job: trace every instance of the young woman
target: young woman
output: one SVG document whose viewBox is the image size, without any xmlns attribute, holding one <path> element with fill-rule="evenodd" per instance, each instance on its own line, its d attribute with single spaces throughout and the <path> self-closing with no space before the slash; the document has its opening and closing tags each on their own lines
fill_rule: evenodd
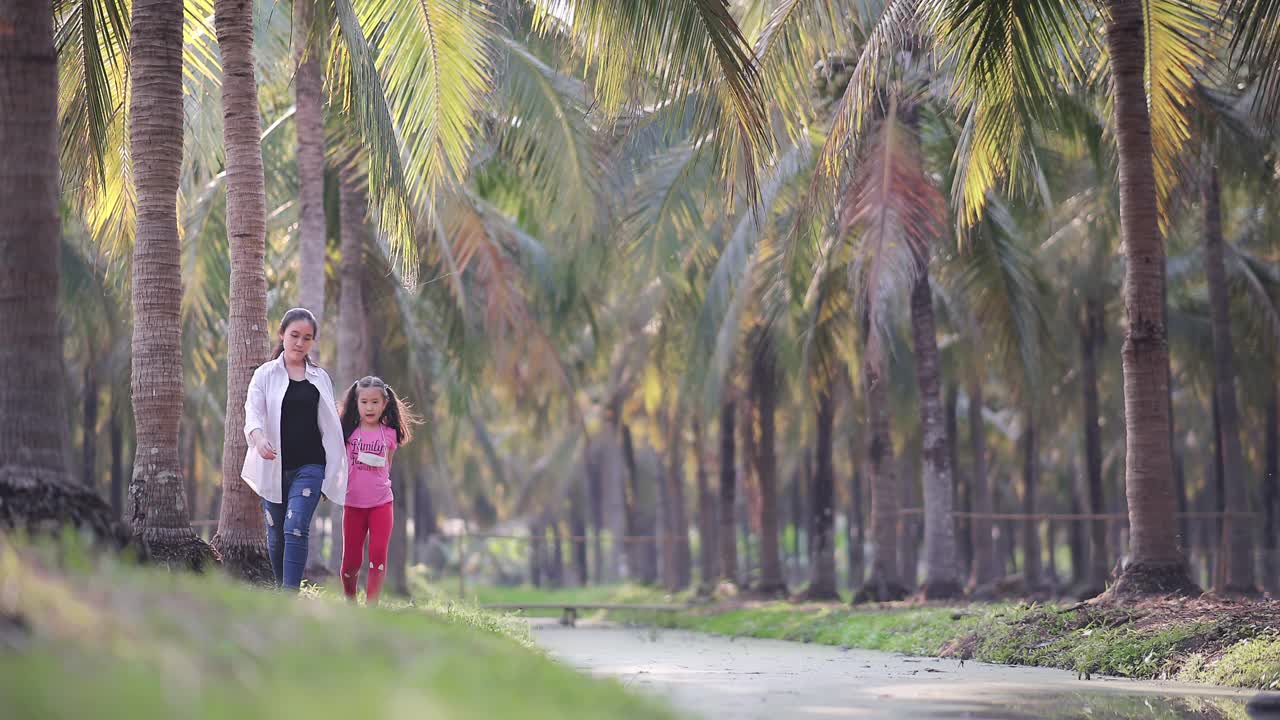
<svg viewBox="0 0 1280 720">
<path fill-rule="evenodd" d="M 251 381 L 245 407 L 245 433 L 249 446 L 241 476 L 261 497 L 267 525 L 267 543 L 276 586 L 298 590 L 307 560 L 311 519 L 322 495 L 331 501 L 343 505 L 346 496 L 347 468 L 344 438 L 336 407 L 332 382 L 326 372 L 311 361 L 308 355 L 315 342 L 319 326 L 313 314 L 302 307 L 288 310 L 278 328 L 279 343 L 272 360 L 257 368 Z"/>
</svg>

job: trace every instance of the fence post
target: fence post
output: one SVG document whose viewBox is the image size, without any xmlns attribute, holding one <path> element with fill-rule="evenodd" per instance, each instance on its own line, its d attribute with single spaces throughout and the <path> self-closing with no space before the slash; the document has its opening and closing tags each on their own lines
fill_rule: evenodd
<svg viewBox="0 0 1280 720">
<path fill-rule="evenodd" d="M 1220 593 L 1225 591 L 1229 575 L 1228 566 L 1231 561 L 1230 532 L 1231 515 L 1224 511 L 1221 515 L 1221 535 L 1218 553 L 1218 561 L 1215 574 L 1215 582 L 1214 587 L 1215 591 Z"/>
</svg>

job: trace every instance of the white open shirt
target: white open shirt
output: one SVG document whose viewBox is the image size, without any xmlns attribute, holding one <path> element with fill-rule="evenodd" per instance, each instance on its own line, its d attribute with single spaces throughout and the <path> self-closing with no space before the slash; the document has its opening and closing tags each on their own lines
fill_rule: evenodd
<svg viewBox="0 0 1280 720">
<path fill-rule="evenodd" d="M 254 372 L 246 398 L 244 434 L 249 444 L 241 475 L 245 482 L 266 501 L 274 503 L 282 503 L 282 462 L 280 438 L 282 403 L 290 379 L 282 357 L 264 363 Z M 319 389 L 318 420 L 326 461 L 322 492 L 332 503 L 345 504 L 348 471 L 345 442 L 336 407 L 332 382 L 324 370 L 308 362 L 305 379 Z M 263 459 L 258 453 L 250 436 L 254 430 L 262 430 L 277 454 L 274 460 Z"/>
</svg>

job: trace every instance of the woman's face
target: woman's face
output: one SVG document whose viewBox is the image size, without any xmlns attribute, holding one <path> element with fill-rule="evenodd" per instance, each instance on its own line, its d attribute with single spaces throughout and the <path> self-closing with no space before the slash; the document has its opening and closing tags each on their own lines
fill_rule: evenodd
<svg viewBox="0 0 1280 720">
<path fill-rule="evenodd" d="M 280 337 L 284 350 L 286 361 L 292 364 L 302 364 L 315 343 L 315 332 L 311 323 L 306 320 L 295 320 L 286 326 Z"/>
</svg>

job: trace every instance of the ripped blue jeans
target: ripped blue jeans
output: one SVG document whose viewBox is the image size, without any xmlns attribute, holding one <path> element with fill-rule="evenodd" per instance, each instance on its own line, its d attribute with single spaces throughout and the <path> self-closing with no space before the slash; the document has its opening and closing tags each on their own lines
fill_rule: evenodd
<svg viewBox="0 0 1280 720">
<path fill-rule="evenodd" d="M 295 590 L 299 589 L 308 557 L 309 532 L 313 515 L 320 500 L 325 471 L 325 465 L 309 464 L 283 473 L 282 486 L 285 503 L 273 503 L 263 500 L 262 504 L 266 516 L 268 549 L 276 586 Z"/>
</svg>

